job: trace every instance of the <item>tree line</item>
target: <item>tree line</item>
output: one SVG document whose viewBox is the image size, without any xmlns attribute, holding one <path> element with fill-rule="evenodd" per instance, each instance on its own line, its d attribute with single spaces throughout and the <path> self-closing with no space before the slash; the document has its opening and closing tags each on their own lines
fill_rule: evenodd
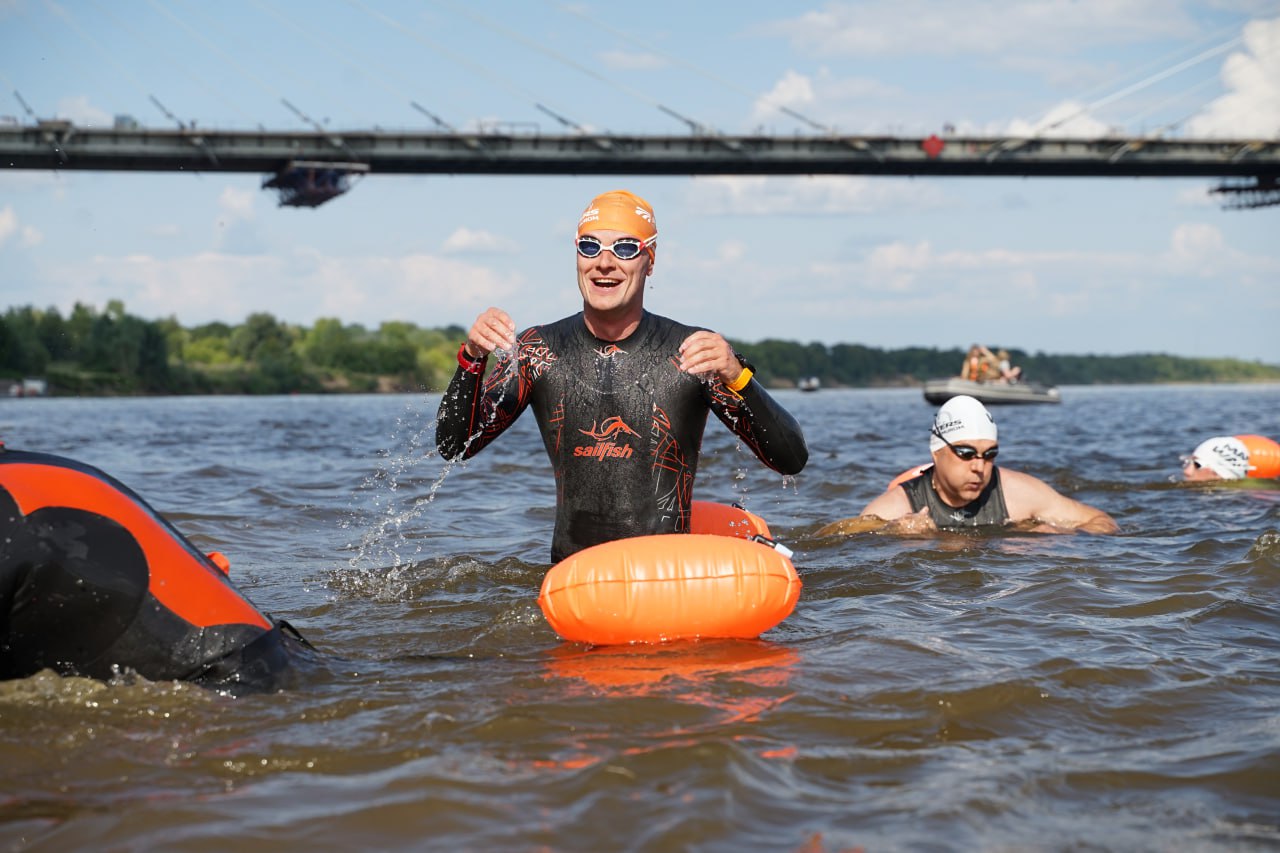
<svg viewBox="0 0 1280 853">
<path fill-rule="evenodd" d="M 284 322 L 267 313 L 253 313 L 238 325 L 215 322 L 185 328 L 174 317 L 151 321 L 128 314 L 122 302 L 113 299 L 104 310 L 78 303 L 65 318 L 56 308 L 10 307 L 0 318 L 0 379 L 44 378 L 54 394 L 255 394 L 443 390 L 454 372 L 456 351 L 467 331 L 457 324 L 425 329 L 404 321 L 386 321 L 374 329 L 326 317 L 309 327 Z M 965 351 L 916 347 L 882 349 L 845 343 L 829 345 L 768 339 L 756 342 L 730 341 L 757 366 L 756 375 L 768 386 L 785 387 L 814 376 L 826 387 L 915 386 L 930 378 L 959 374 Z M 1101 355 L 1055 355 L 1008 350 L 1028 379 L 1057 384 L 1204 382 L 1280 380 L 1280 366 L 1233 359 L 1196 359 L 1163 354 Z"/>
</svg>

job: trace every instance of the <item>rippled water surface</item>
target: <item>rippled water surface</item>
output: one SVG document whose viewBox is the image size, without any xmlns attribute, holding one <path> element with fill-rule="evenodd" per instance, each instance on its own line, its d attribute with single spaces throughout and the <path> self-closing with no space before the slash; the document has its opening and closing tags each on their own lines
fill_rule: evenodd
<svg viewBox="0 0 1280 853">
<path fill-rule="evenodd" d="M 12 447 L 79 457 L 130 484 L 202 548 L 226 553 L 236 585 L 261 609 L 289 620 L 325 653 L 326 665 L 291 692 L 233 698 L 187 685 L 123 679 L 112 685 L 45 674 L 0 685 L 0 847 L 15 850 L 127 849 L 632 850 L 1280 850 L 1280 490 L 1176 485 L 1177 457 L 1211 434 L 1259 433 L 1280 439 L 1280 386 L 1063 388 L 1063 405 L 997 409 L 1004 466 L 1029 472 L 1116 517 L 1121 535 L 895 538 L 873 534 L 817 538 L 820 526 L 858 512 L 897 472 L 925 460 L 931 408 L 915 390 L 778 392 L 806 429 L 812 460 L 793 482 L 766 471 L 712 418 L 695 497 L 747 505 L 792 549 L 805 587 L 795 613 L 759 640 L 593 649 L 558 641 L 534 601 L 548 560 L 555 488 L 530 416 L 470 463 L 446 467 L 433 452 L 435 396 L 0 400 L 0 436 Z"/>
</svg>

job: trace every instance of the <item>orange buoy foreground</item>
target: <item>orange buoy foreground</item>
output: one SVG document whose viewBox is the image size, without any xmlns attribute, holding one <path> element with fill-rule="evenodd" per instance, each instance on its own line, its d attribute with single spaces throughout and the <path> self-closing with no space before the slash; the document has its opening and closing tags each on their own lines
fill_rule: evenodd
<svg viewBox="0 0 1280 853">
<path fill-rule="evenodd" d="M 1251 434 L 1245 434 L 1236 436 L 1245 446 L 1248 452 L 1248 467 L 1247 476 L 1251 478 L 1271 478 L 1280 477 L 1280 443 L 1264 436 Z"/>
<path fill-rule="evenodd" d="M 795 607 L 802 585 L 787 551 L 753 529 L 757 523 L 767 529 L 763 521 L 740 510 L 735 513 L 703 506 L 703 524 L 695 505 L 694 529 L 720 528 L 724 533 L 667 534 L 623 539 L 584 549 L 553 566 L 544 578 L 538 602 L 551 627 L 565 640 L 596 644 L 651 643 L 700 638 L 754 638 L 784 620 Z"/>
<path fill-rule="evenodd" d="M 119 671 L 132 671 L 151 680 L 185 680 L 228 691 L 279 689 L 292 681 L 296 664 L 309 655 L 310 646 L 290 626 L 263 613 L 238 591 L 228 577 L 229 562 L 221 553 L 204 554 L 130 488 L 92 466 L 59 456 L 6 449 L 0 443 L 0 680 L 24 678 L 48 667 L 62 674 L 107 679 Z"/>
</svg>

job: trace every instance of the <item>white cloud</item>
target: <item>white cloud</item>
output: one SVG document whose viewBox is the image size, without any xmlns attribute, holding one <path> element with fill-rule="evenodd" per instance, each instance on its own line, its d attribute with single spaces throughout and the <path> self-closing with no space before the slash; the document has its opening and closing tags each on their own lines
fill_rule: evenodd
<svg viewBox="0 0 1280 853">
<path fill-rule="evenodd" d="M 6 205 L 0 212 L 0 247 L 2 247 L 12 239 L 16 237 L 16 245 L 21 248 L 30 248 L 40 244 L 43 240 L 43 234 L 36 228 L 21 224 L 16 213 L 11 205 Z"/>
<path fill-rule="evenodd" d="M 223 217 L 246 220 L 253 219 L 255 215 L 254 206 L 258 194 L 250 190 L 226 186 L 219 196 L 218 205 Z"/>
<path fill-rule="evenodd" d="M 772 89 L 757 99 L 752 112 L 752 118 L 757 121 L 775 118 L 780 107 L 801 110 L 815 101 L 814 89 L 809 77 L 789 69 Z"/>
<path fill-rule="evenodd" d="M 1175 203 L 1180 206 L 1191 207 L 1214 207 L 1219 205 L 1207 185 L 1188 187 L 1178 192 L 1175 197 Z"/>
<path fill-rule="evenodd" d="M 1223 64 L 1221 75 L 1227 93 L 1210 103 L 1204 111 L 1187 122 L 1185 131 L 1192 137 L 1280 138 L 1280 17 L 1270 20 L 1250 22 L 1243 30 L 1244 51 L 1231 54 Z"/>
<path fill-rule="evenodd" d="M 292 322 L 309 323 L 322 316 L 341 316 L 345 321 L 378 324 L 393 315 L 427 326 L 458 321 L 458 317 L 470 317 L 488 304 L 515 305 L 524 308 L 520 313 L 532 316 L 535 312 L 521 301 L 530 299 L 520 275 L 500 275 L 486 268 L 427 255 L 333 257 L 320 250 L 307 248 L 288 253 L 245 256 L 212 251 L 168 259 L 142 254 L 93 257 L 86 262 L 61 264 L 46 269 L 44 292 L 68 309 L 77 301 L 100 305 L 113 298 L 122 299 L 130 312 L 143 317 L 176 315 L 186 325 L 218 320 L 240 323 L 250 313 L 264 311 Z"/>
<path fill-rule="evenodd" d="M 7 205 L 2 209 L 0 209 L 0 245 L 2 245 L 18 230 L 18 223 L 17 216 L 12 207 Z"/>
<path fill-rule="evenodd" d="M 459 227 L 446 238 L 442 247 L 443 251 L 450 254 L 513 254 L 517 249 L 511 241 L 487 231 Z"/>
<path fill-rule="evenodd" d="M 217 202 L 218 211 L 214 224 L 214 246 L 220 251 L 243 255 L 256 255 L 267 251 L 268 245 L 261 235 L 256 220 L 255 206 L 259 195 L 252 190 L 225 187 L 219 195 Z"/>
<path fill-rule="evenodd" d="M 1098 138 L 1106 135 L 1111 131 L 1106 124 L 1090 115 L 1086 106 L 1073 101 L 1066 101 L 1052 107 L 1045 116 L 1033 122 L 1022 119 L 1013 119 L 1005 128 L 1004 133 L 1016 137 L 1045 137 Z"/>
<path fill-rule="evenodd" d="M 896 103 L 904 95 L 901 89 L 878 80 L 864 77 L 837 77 L 824 67 L 815 76 L 788 69 L 769 90 L 755 99 L 749 120 L 762 126 L 784 118 L 783 110 L 791 110 L 815 123 L 837 129 L 841 126 L 856 127 L 863 131 L 867 131 L 868 103 Z"/>
<path fill-rule="evenodd" d="M 934 57 L 962 55 L 1033 55 L 1047 51 L 1056 54 L 1075 52 L 1081 45 L 1153 39 L 1161 35 L 1195 33 L 1195 24 L 1182 10 L 1162 0 L 1032 0 L 998 0 L 976 4 L 942 4 L 926 0 L 873 0 L 861 3 L 829 2 L 820 9 L 769 26 L 769 32 L 783 32 L 805 54 L 853 57 L 913 56 L 925 52 Z"/>
<path fill-rule="evenodd" d="M 794 178 L 770 177 L 713 177 L 693 182 L 688 204 L 697 212 L 712 215 L 830 215 L 873 212 L 890 208 L 900 211 L 936 208 L 943 204 L 944 194 L 936 183 L 915 182 L 860 176 L 817 176 Z"/>
<path fill-rule="evenodd" d="M 113 117 L 107 112 L 90 104 L 88 97 L 80 95 L 60 99 L 57 104 L 57 116 L 67 119 L 79 126 L 92 127 L 112 127 Z"/>
</svg>

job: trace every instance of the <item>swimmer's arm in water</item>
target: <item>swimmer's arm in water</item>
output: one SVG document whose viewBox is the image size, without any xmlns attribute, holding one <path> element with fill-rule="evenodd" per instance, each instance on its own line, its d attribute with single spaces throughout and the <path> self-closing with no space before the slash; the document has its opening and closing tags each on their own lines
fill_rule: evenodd
<svg viewBox="0 0 1280 853">
<path fill-rule="evenodd" d="M 808 451 L 802 430 L 791 414 L 776 402 L 743 366 L 727 341 L 717 333 L 699 329 L 681 343 L 679 369 L 686 373 L 720 380 L 709 386 L 709 404 L 719 420 L 743 440 L 766 466 L 785 475 L 798 474 L 807 465 Z"/>
<path fill-rule="evenodd" d="M 1085 532 L 1100 534 L 1113 534 L 1119 531 L 1118 525 L 1110 515 L 1099 509 L 1064 496 L 1039 479 L 1023 473 L 1002 468 L 1001 473 L 1006 502 L 1011 519 L 1018 524 L 1019 529 L 1045 533 Z"/>
<path fill-rule="evenodd" d="M 831 523 L 816 531 L 818 536 L 849 534 L 874 531 L 892 534 L 918 534 L 935 532 L 937 528 L 926 506 L 913 513 L 906 492 L 899 486 L 895 486 L 882 494 L 868 504 L 859 516 Z"/>
</svg>

